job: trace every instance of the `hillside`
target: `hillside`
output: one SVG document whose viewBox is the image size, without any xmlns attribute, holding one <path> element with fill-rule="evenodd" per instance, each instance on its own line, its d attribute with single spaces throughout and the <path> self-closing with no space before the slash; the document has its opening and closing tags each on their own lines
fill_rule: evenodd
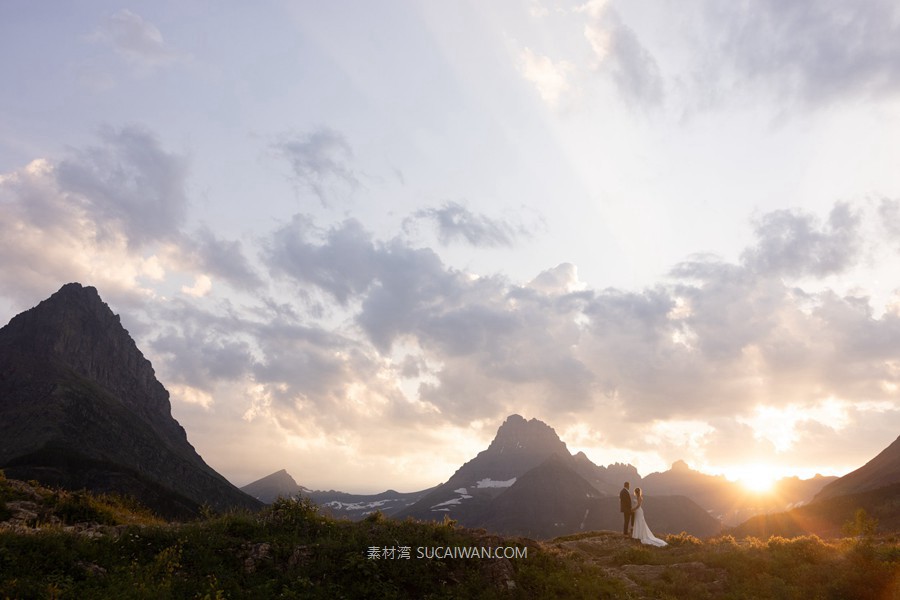
<svg viewBox="0 0 900 600">
<path fill-rule="evenodd" d="M 897 439 L 871 460 L 858 469 L 844 476 L 824 487 L 815 498 L 815 500 L 823 500 L 844 495 L 862 493 L 895 484 L 900 483 L 900 436 Z"/>
<path fill-rule="evenodd" d="M 62 492 L 4 478 L 0 472 L 0 598 L 151 598 L 155 600 L 190 598 L 341 598 L 543 599 L 758 598 L 853 598 L 857 600 L 881 600 L 900 597 L 900 545 L 896 537 L 826 541 L 809 537 L 736 540 L 729 536 L 700 540 L 687 535 L 667 536 L 667 548 L 650 548 L 610 531 L 591 531 L 543 542 L 495 535 L 445 524 L 393 520 L 374 515 L 360 522 L 324 518 L 308 500 L 279 501 L 258 513 L 234 513 L 175 524 L 161 522 L 149 513 L 114 497 Z"/>
<path fill-rule="evenodd" d="M 878 519 L 878 531 L 889 533 L 900 532 L 900 484 L 895 484 L 874 490 L 818 500 L 807 505 L 785 512 L 756 516 L 730 530 L 734 535 L 764 537 L 772 535 L 792 536 L 810 534 L 832 537 L 841 535 L 845 523 L 852 521 L 857 510 L 862 509 L 872 518 Z"/>
</svg>

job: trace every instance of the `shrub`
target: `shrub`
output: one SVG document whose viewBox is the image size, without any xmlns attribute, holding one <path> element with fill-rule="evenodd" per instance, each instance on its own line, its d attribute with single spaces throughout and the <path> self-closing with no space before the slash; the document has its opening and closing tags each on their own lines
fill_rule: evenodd
<svg viewBox="0 0 900 600">
<path fill-rule="evenodd" d="M 89 495 L 81 493 L 72 493 L 60 492 L 56 497 L 54 512 L 64 523 L 71 524 L 89 522 L 110 525 L 116 524 L 116 519 L 108 507 L 104 506 Z"/>
<path fill-rule="evenodd" d="M 700 546 L 704 543 L 700 539 L 683 531 L 678 534 L 670 534 L 665 537 L 665 541 L 671 546 L 677 547 L 682 546 Z"/>
<path fill-rule="evenodd" d="M 855 513 L 853 519 L 844 523 L 842 529 L 844 534 L 848 536 L 854 537 L 871 538 L 875 533 L 878 527 L 878 520 L 873 517 L 869 517 L 864 508 L 858 508 Z"/>
</svg>

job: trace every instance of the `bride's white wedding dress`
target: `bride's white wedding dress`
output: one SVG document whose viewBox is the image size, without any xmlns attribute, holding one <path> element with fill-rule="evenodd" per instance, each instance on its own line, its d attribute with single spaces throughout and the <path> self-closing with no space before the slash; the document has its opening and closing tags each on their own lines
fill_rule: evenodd
<svg viewBox="0 0 900 600">
<path fill-rule="evenodd" d="M 632 533 L 632 537 L 640 540 L 642 544 L 661 547 L 668 545 L 665 541 L 654 536 L 648 526 L 645 519 L 642 507 L 638 507 L 634 513 L 634 524 Z"/>
</svg>

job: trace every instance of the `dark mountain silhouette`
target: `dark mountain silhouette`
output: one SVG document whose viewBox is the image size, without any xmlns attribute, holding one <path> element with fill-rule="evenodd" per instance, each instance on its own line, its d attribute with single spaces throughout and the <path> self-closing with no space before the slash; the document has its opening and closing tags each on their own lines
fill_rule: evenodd
<svg viewBox="0 0 900 600">
<path fill-rule="evenodd" d="M 898 438 L 874 458 L 858 469 L 840 478 L 826 486 L 816 495 L 815 500 L 823 500 L 844 495 L 855 494 L 879 489 L 894 484 L 900 483 L 900 436 Z"/>
<path fill-rule="evenodd" d="M 833 537 L 843 535 L 843 525 L 853 520 L 858 509 L 864 509 L 869 517 L 877 519 L 879 532 L 896 532 L 900 530 L 900 482 L 874 490 L 816 500 L 809 504 L 789 511 L 755 516 L 733 529 L 732 533 L 737 536 L 753 536 L 765 539 L 770 535 L 791 536 L 814 534 L 824 537 Z"/>
<path fill-rule="evenodd" d="M 351 520 L 359 520 L 376 511 L 391 516 L 408 507 L 427 494 L 430 490 L 408 493 L 402 493 L 392 490 L 370 495 L 348 493 L 332 490 L 325 491 L 309 489 L 298 484 L 283 468 L 282 470 L 262 478 L 241 488 L 245 492 L 264 503 L 269 504 L 279 497 L 307 497 L 320 506 L 324 512 L 332 516 L 347 518 Z"/>
<path fill-rule="evenodd" d="M 299 485 L 285 469 L 283 469 L 239 488 L 245 493 L 266 504 L 270 504 L 279 497 L 287 498 L 296 496 L 302 492 L 310 491 Z"/>
<path fill-rule="evenodd" d="M 735 534 L 760 536 L 777 535 L 797 535 L 809 533 L 825 536 L 841 535 L 844 524 L 853 519 L 856 511 L 861 508 L 877 520 L 881 531 L 900 531 L 900 441 L 900 437 L 874 458 L 858 469 L 824 486 L 809 504 L 784 512 L 755 516 L 735 528 Z"/>
<path fill-rule="evenodd" d="M 547 539 L 576 532 L 604 529 L 619 531 L 623 525 L 618 496 L 604 495 L 571 468 L 572 463 L 554 455 L 543 464 L 529 471 L 493 501 L 481 516 L 480 526 L 502 533 Z M 649 496 L 644 499 L 651 530 L 660 535 L 685 531 L 697 536 L 711 536 L 720 532 L 721 524 L 693 501 L 683 496 Z"/>
<path fill-rule="evenodd" d="M 446 515 L 469 527 L 481 527 L 504 533 L 545 538 L 597 528 L 621 529 L 618 494 L 625 479 L 635 484 L 642 481 L 633 466 L 617 464 L 606 468 L 595 465 L 583 453 L 573 456 L 551 427 L 535 419 L 527 421 L 519 415 L 512 415 L 501 425 L 495 438 L 487 449 L 465 464 L 445 483 L 438 486 L 419 501 L 397 515 L 429 520 L 441 520 Z M 700 536 L 712 535 L 720 530 L 720 523 L 689 498 L 659 496 L 652 499 L 660 533 L 685 531 Z"/>
<path fill-rule="evenodd" d="M 574 469 L 592 485 L 605 494 L 612 495 L 617 495 L 626 481 L 631 484 L 632 488 L 641 484 L 642 479 L 635 466 L 629 464 L 615 463 L 605 467 L 594 464 L 582 451 L 574 455 Z"/>
<path fill-rule="evenodd" d="M 511 486 L 495 498 L 480 520 L 482 526 L 492 531 L 542 538 L 549 538 L 583 530 L 584 522 L 590 507 L 602 494 L 571 468 L 571 462 L 554 454 L 542 464 L 528 471 Z"/>
<path fill-rule="evenodd" d="M 463 524 L 475 526 L 479 523 L 480 515 L 494 498 L 515 483 L 516 479 L 554 455 L 573 460 L 566 446 L 551 427 L 536 419 L 527 420 L 515 414 L 508 417 L 500 427 L 488 448 L 460 467 L 448 481 L 437 486 L 420 500 L 398 514 L 402 517 L 410 516 L 421 519 L 442 519 L 444 514 L 449 514 Z"/>
<path fill-rule="evenodd" d="M 740 483 L 729 481 L 723 476 L 713 476 L 692 469 L 683 461 L 676 461 L 668 471 L 652 473 L 644 477 L 642 485 L 649 494 L 680 495 L 689 497 L 727 525 L 736 525 L 755 515 L 786 510 L 809 502 L 818 491 L 835 478 L 819 476 L 809 479 L 785 478 L 777 482 L 770 493 L 756 493 L 748 490 Z"/>
<path fill-rule="evenodd" d="M 188 441 L 184 430 L 172 416 L 168 393 L 156 378 L 151 364 L 142 354 L 117 317 L 101 299 L 96 289 L 71 282 L 35 307 L 14 317 L 0 332 L 0 465 L 10 477 L 37 480 L 50 486 L 129 494 L 165 516 L 180 517 L 195 515 L 204 503 L 218 510 L 261 507 L 260 503 L 237 489 L 205 463 Z"/>
</svg>

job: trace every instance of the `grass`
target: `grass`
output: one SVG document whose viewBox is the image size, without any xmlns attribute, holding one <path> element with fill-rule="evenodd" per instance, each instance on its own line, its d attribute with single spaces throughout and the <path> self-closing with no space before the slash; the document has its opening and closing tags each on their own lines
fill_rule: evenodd
<svg viewBox="0 0 900 600">
<path fill-rule="evenodd" d="M 178 524 L 150 520 L 145 513 L 128 514 L 128 502 L 108 496 L 53 491 L 39 488 L 41 516 L 28 532 L 0 531 L 0 598 L 194 598 L 198 599 L 245 598 L 621 598 L 624 594 L 622 585 L 585 561 L 567 560 L 529 540 L 506 538 L 456 527 L 452 522 L 441 524 L 391 520 L 377 513 L 358 523 L 321 516 L 315 506 L 306 500 L 280 499 L 259 514 L 237 513 L 210 515 L 193 522 Z M 507 548 L 528 554 L 513 559 L 419 557 L 419 549 L 473 547 Z M 371 548 L 394 548 L 395 558 L 369 559 Z M 66 525 L 83 518 L 93 525 L 79 529 Z M 1 483 L 0 493 L 14 494 L 7 481 Z M 401 547 L 409 545 L 409 558 L 398 558 Z"/>
<path fill-rule="evenodd" d="M 813 536 L 761 539 L 724 536 L 703 540 L 684 534 L 668 537 L 668 548 L 648 548 L 610 532 L 587 532 L 542 543 L 461 528 L 451 521 L 434 523 L 392 520 L 375 513 L 359 523 L 325 517 L 307 500 L 280 499 L 260 513 L 207 514 L 196 521 L 178 524 L 163 522 L 133 502 L 112 496 L 55 491 L 4 480 L 0 475 L 0 514 L 12 514 L 6 503 L 25 500 L 37 506 L 34 522 L 17 530 L 0 529 L 0 598 L 192 598 L 202 600 L 253 598 L 649 598 L 900 599 L 900 538 L 872 534 L 827 541 Z M 508 559 L 419 557 L 420 549 L 474 547 L 519 549 L 528 555 Z M 375 548 L 382 559 L 369 558 Z M 410 558 L 399 558 L 405 546 Z M 389 548 L 394 558 L 383 556 Z"/>
</svg>

